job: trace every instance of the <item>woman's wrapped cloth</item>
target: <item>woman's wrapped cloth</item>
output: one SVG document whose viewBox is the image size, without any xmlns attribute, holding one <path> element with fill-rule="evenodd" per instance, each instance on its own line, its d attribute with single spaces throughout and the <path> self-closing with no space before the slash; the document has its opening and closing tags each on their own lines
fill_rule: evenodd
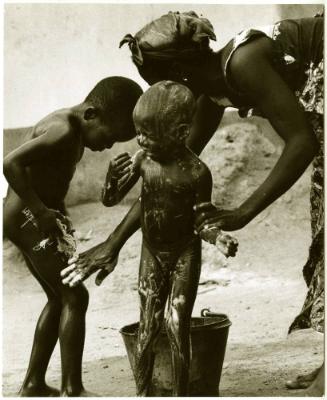
<svg viewBox="0 0 327 400">
<path fill-rule="evenodd" d="M 137 66 L 142 66 L 144 62 L 144 58 L 186 58 L 194 56 L 195 53 L 206 51 L 211 51 L 209 44 L 209 40 L 216 40 L 216 38 L 213 27 L 209 20 L 198 16 L 194 11 L 181 13 L 177 12 L 170 12 L 155 20 L 148 24 L 133 37 L 131 34 L 127 34 L 120 43 L 120 47 L 127 43 L 132 53 L 132 59 Z"/>
</svg>

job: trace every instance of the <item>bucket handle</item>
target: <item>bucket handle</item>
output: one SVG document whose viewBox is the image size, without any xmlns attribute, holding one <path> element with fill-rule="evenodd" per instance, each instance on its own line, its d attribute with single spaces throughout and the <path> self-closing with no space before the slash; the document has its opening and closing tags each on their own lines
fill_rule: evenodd
<svg viewBox="0 0 327 400">
<path fill-rule="evenodd" d="M 200 313 L 201 317 L 218 317 L 223 315 L 220 313 L 216 313 L 211 311 L 210 308 L 205 308 L 203 309 L 202 309 Z"/>
</svg>

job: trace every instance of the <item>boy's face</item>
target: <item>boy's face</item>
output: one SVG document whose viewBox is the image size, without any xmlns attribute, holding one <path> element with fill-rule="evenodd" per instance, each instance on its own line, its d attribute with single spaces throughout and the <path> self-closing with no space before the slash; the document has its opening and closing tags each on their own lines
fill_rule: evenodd
<svg viewBox="0 0 327 400">
<path fill-rule="evenodd" d="M 95 121 L 98 119 L 94 119 L 92 122 L 88 124 L 88 127 L 84 137 L 85 141 L 85 146 L 89 148 L 93 151 L 102 151 L 111 148 L 116 141 L 115 136 L 112 131 L 109 125 L 99 121 Z"/>
</svg>

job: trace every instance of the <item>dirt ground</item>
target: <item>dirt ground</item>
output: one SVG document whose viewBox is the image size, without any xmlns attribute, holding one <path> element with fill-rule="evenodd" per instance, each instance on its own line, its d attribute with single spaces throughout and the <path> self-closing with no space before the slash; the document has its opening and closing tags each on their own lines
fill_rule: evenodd
<svg viewBox="0 0 327 400">
<path fill-rule="evenodd" d="M 302 274 L 302 268 L 307 258 L 310 239 L 309 199 L 310 171 L 307 172 L 293 188 L 242 230 L 234 233 L 239 241 L 239 250 L 236 258 L 227 260 L 213 247 L 203 242 L 203 262 L 201 278 L 193 314 L 199 317 L 201 309 L 209 307 L 213 311 L 227 314 L 232 322 L 230 330 L 220 385 L 220 395 L 225 397 L 264 396 L 301 396 L 301 391 L 288 391 L 283 384 L 286 380 L 320 365 L 323 355 L 323 337 L 312 330 L 299 331 L 287 336 L 288 327 L 301 308 L 306 294 L 306 289 Z M 123 326 L 138 320 L 137 277 L 141 239 L 141 235 L 138 231 L 127 243 L 121 253 L 118 265 L 112 275 L 105 280 L 101 287 L 96 287 L 92 277 L 86 282 L 90 295 L 83 371 L 86 388 L 103 396 L 135 396 L 135 387 L 125 348 L 119 330 Z M 203 153 L 203 159 L 211 168 L 214 179 L 213 198 L 217 204 L 232 206 L 238 204 L 252 192 L 265 177 L 278 157 L 280 147 L 271 143 L 255 124 L 232 124 L 220 130 Z M 39 286 L 29 274 L 18 252 L 5 240 L 3 258 L 3 396 L 14 396 L 22 383 L 30 352 L 36 320 L 45 302 L 45 298 Z M 88 203 L 72 207 L 70 211 L 78 236 L 90 239 L 79 243 L 79 250 L 84 250 L 105 239 L 129 209 L 127 203 L 108 210 L 99 203 Z M 60 360 L 58 346 L 50 363 L 48 378 L 49 383 L 58 387 L 60 383 Z"/>
</svg>

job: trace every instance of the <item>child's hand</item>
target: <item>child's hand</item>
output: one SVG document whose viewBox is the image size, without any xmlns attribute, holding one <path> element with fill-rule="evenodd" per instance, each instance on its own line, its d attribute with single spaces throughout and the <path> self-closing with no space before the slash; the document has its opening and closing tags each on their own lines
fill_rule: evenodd
<svg viewBox="0 0 327 400">
<path fill-rule="evenodd" d="M 38 229 L 47 237 L 53 238 L 62 236 L 62 232 L 59 227 L 57 223 L 57 219 L 63 220 L 64 224 L 66 219 L 59 211 L 47 208 L 45 208 L 42 212 L 34 216 Z"/>
<path fill-rule="evenodd" d="M 107 251 L 106 242 L 103 242 L 79 255 L 75 256 L 68 261 L 69 266 L 61 271 L 62 283 L 74 287 L 86 279 L 91 275 L 97 271 L 99 271 L 96 277 L 95 283 L 99 286 L 102 282 L 114 269 L 118 261 L 118 255 L 113 256 Z"/>
<path fill-rule="evenodd" d="M 231 236 L 221 231 L 220 228 L 214 225 L 206 226 L 201 230 L 200 234 L 200 238 L 216 246 L 220 252 L 224 254 L 227 257 L 234 257 L 236 254 L 238 246 L 238 241 Z"/>
<path fill-rule="evenodd" d="M 106 180 L 107 184 L 110 184 L 110 182 L 117 181 L 121 178 L 128 172 L 129 172 L 132 164 L 132 159 L 129 153 L 125 152 L 117 156 L 112 160 L 110 161 L 107 174 Z"/>
</svg>

